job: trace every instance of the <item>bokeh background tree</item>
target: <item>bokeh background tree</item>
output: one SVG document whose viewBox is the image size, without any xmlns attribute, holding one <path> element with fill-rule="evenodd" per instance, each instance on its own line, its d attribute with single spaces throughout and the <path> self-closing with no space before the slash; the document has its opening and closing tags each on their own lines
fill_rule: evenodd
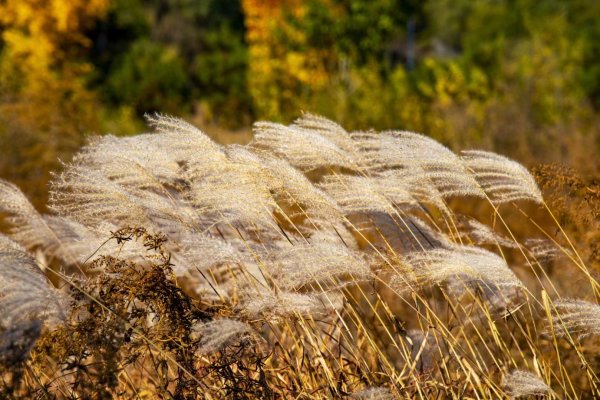
<svg viewBox="0 0 600 400">
<path fill-rule="evenodd" d="M 523 0 L 230 0 L 5 0 L 0 3 L 0 176 L 18 183 L 39 205 L 44 203 L 49 170 L 57 168 L 59 159 L 67 160 L 89 133 L 129 134 L 144 129 L 142 115 L 156 111 L 184 116 L 224 141 L 245 140 L 252 120 L 265 118 L 289 123 L 303 110 L 325 115 L 352 129 L 402 129 L 423 132 L 454 148 L 480 147 L 504 153 L 528 165 L 543 161 L 569 164 L 585 173 L 598 172 L 600 87 L 600 3 L 591 1 Z"/>
</svg>

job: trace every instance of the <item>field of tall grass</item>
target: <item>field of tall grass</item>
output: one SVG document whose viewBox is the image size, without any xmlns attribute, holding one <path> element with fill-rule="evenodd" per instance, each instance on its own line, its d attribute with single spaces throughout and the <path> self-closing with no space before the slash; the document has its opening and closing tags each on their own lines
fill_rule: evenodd
<svg viewBox="0 0 600 400">
<path fill-rule="evenodd" d="M 400 398 L 465 399 L 527 398 L 574 399 L 600 397 L 600 228 L 600 184 L 555 165 L 540 166 L 531 172 L 517 162 L 491 152 L 466 150 L 457 154 L 427 136 L 409 132 L 350 132 L 323 117 L 305 114 L 288 126 L 269 122 L 256 122 L 252 141 L 246 145 L 219 145 L 185 121 L 158 115 L 147 118 L 155 132 L 128 137 L 95 136 L 52 180 L 47 214 L 40 214 L 13 183 L 0 181 L 0 209 L 7 232 L 0 239 L 0 355 L 2 398 L 77 399 L 391 399 Z"/>
</svg>

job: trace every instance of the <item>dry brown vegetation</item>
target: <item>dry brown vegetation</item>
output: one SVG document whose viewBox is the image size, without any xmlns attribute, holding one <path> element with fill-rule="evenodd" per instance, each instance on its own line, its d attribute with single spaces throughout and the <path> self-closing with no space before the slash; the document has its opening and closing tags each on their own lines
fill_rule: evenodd
<svg viewBox="0 0 600 400">
<path fill-rule="evenodd" d="M 548 398 L 600 398 L 600 331 L 599 236 L 600 185 L 569 170 L 548 164 L 535 169 L 533 175 L 516 162 L 494 153 L 470 150 L 456 154 L 431 138 L 410 132 L 348 132 L 333 122 L 307 113 L 289 126 L 266 122 L 256 123 L 250 144 L 220 146 L 194 127 L 172 117 L 150 117 L 155 133 L 123 138 L 108 136 L 93 138 L 52 181 L 48 215 L 39 214 L 15 185 L 0 181 L 0 209 L 10 230 L 0 238 L 0 353 L 2 398 L 237 399 Z"/>
</svg>

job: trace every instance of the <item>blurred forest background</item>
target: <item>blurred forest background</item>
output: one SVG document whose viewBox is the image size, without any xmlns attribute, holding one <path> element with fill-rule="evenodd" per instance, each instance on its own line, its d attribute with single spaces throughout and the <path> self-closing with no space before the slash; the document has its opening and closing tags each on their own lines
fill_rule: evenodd
<svg viewBox="0 0 600 400">
<path fill-rule="evenodd" d="M 599 171 L 600 132 L 600 2 L 591 0 L 99 0 L 0 0 L 0 176 L 18 184 L 40 207 L 44 202 L 50 171 L 60 168 L 59 159 L 66 161 L 85 141 L 85 136 L 107 132 L 122 135 L 144 131 L 143 114 L 157 111 L 184 117 L 223 142 L 248 141 L 252 121 L 262 119 L 289 122 L 304 110 L 330 117 L 350 129 L 402 129 L 425 133 L 456 150 L 474 147 L 498 151 L 531 166 L 539 162 L 565 163 L 587 174 Z"/>
</svg>

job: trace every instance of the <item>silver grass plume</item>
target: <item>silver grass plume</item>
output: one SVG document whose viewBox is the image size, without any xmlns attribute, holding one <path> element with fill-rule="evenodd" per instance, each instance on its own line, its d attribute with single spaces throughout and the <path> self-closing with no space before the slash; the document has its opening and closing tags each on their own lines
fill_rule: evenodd
<svg viewBox="0 0 600 400">
<path fill-rule="evenodd" d="M 200 338 L 198 350 L 201 354 L 208 354 L 223 350 L 228 346 L 238 344 L 243 341 L 253 340 L 256 336 L 252 327 L 246 323 L 236 320 L 225 318 L 221 318 L 204 323 L 200 323 L 194 326 L 194 335 Z"/>
<path fill-rule="evenodd" d="M 0 235 L 0 307 L 3 311 L 0 319 L 5 326 L 16 324 L 29 319 L 39 319 L 43 321 L 56 321 L 62 319 L 65 310 L 62 296 L 50 283 L 37 265 L 34 258 L 16 243 L 5 237 Z"/>
<path fill-rule="evenodd" d="M 72 164 L 51 182 L 50 199 L 50 208 L 59 215 L 70 217 L 83 224 L 92 226 L 97 225 L 108 220 L 118 225 L 143 225 L 152 223 L 148 209 L 143 206 L 144 201 L 143 196 L 151 197 L 147 191 L 139 191 L 134 195 L 115 182 L 106 177 L 100 172 L 84 166 Z M 146 203 L 151 204 L 150 199 L 146 198 Z"/>
<path fill-rule="evenodd" d="M 554 333 L 558 336 L 566 336 L 570 335 L 579 338 L 584 338 L 588 336 L 593 336 L 600 335 L 600 305 L 583 300 L 571 299 L 560 299 L 553 302 L 554 306 L 556 310 L 556 314 L 553 323 Z"/>
<path fill-rule="evenodd" d="M 428 179 L 422 179 L 424 175 L 424 170 L 420 167 L 413 168 L 397 169 L 388 170 L 374 174 L 377 179 L 381 179 L 391 186 L 401 188 L 409 193 L 419 204 L 428 204 L 434 206 L 447 215 L 452 214 L 444 201 L 444 195 L 432 181 Z"/>
<path fill-rule="evenodd" d="M 166 152 L 161 135 L 153 134 L 143 134 L 135 136 L 119 138 L 109 135 L 91 139 L 88 143 L 74 158 L 73 163 L 81 164 L 99 171 L 107 178 L 125 187 L 140 189 L 157 190 L 163 193 L 166 185 L 174 186 L 181 175 L 181 169 L 175 158 Z"/>
<path fill-rule="evenodd" d="M 186 192 L 185 197 L 186 203 L 192 206 L 204 224 L 227 223 L 237 222 L 259 224 L 270 220 L 275 205 L 255 165 L 229 157 L 226 150 L 215 143 L 200 131 L 185 122 L 169 117 L 159 116 L 152 121 L 159 126 L 159 145 L 181 168 L 180 178 L 185 184 Z"/>
<path fill-rule="evenodd" d="M 253 249 L 248 247 L 254 244 L 245 242 L 238 238 L 230 238 L 224 239 L 193 232 L 184 232 L 179 237 L 172 251 L 172 258 L 173 270 L 177 276 L 184 277 L 191 290 L 204 297 L 221 298 L 227 298 L 235 292 L 237 293 L 252 289 L 257 282 L 263 286 L 267 285 L 257 261 L 258 254 L 252 254 Z"/>
<path fill-rule="evenodd" d="M 101 172 L 106 177 L 129 189 L 134 188 L 156 190 L 167 195 L 166 190 L 175 195 L 186 187 L 185 179 L 193 180 L 215 172 L 223 162 L 227 161 L 223 148 L 199 130 L 184 121 L 172 117 L 156 115 L 148 119 L 157 129 L 157 133 L 118 138 L 111 135 L 93 139 L 74 157 L 74 164 L 81 165 Z"/>
<path fill-rule="evenodd" d="M 0 359 L 6 363 L 14 363 L 24 359 L 35 342 L 44 325 L 53 325 L 64 319 L 66 311 L 66 300 L 61 293 L 51 285 L 32 257 L 19 245 L 5 236 L 0 235 L 0 325 L 2 329 L 0 336 Z"/>
<path fill-rule="evenodd" d="M 161 116 L 160 119 L 166 118 L 169 122 L 167 126 L 173 123 L 177 125 L 179 120 L 184 126 L 190 126 L 190 129 L 183 129 L 165 130 L 166 126 L 156 131 L 158 132 L 151 135 L 146 135 L 146 140 L 150 140 L 153 144 L 161 149 L 164 156 L 178 163 L 187 179 L 192 179 L 196 177 L 200 177 L 205 173 L 213 171 L 213 167 L 218 166 L 220 162 L 227 160 L 222 146 L 218 144 L 201 131 L 185 122 L 174 118 Z"/>
<path fill-rule="evenodd" d="M 26 247 L 31 249 L 37 246 L 48 247 L 48 240 L 52 240 L 54 236 L 43 217 L 37 211 L 18 187 L 11 183 L 0 180 L 0 197 L 2 200 L 0 203 L 0 212 L 4 213 L 8 215 L 7 221 L 11 227 L 11 235 L 14 240 Z"/>
<path fill-rule="evenodd" d="M 112 242 L 106 243 L 100 248 L 107 238 L 111 231 L 115 231 L 118 227 L 105 222 L 99 225 L 96 229 L 92 229 L 68 217 L 52 215 L 40 215 L 17 187 L 9 183 L 0 181 L 0 196 L 3 200 L 0 204 L 0 210 L 9 215 L 8 221 L 11 226 L 11 238 L 29 250 L 37 249 L 43 251 L 46 258 L 51 259 L 56 258 L 69 265 L 78 264 L 94 253 L 100 254 L 110 254 L 116 250 L 116 243 Z M 139 248 L 133 249 L 130 255 L 139 254 Z M 126 253 L 121 255 L 126 258 Z"/>
<path fill-rule="evenodd" d="M 467 230 L 466 235 L 472 239 L 475 244 L 480 245 L 497 245 L 508 248 L 517 248 L 518 246 L 513 240 L 503 236 L 494 231 L 492 228 L 474 219 L 467 219 L 465 223 L 463 224 Z"/>
<path fill-rule="evenodd" d="M 314 220 L 314 227 L 316 227 L 310 234 L 309 241 L 312 243 L 330 243 L 334 245 L 342 245 L 352 251 L 358 251 L 359 247 L 356 238 L 350 230 L 346 226 L 341 223 L 334 224 L 327 221 L 318 220 Z"/>
<path fill-rule="evenodd" d="M 351 169 L 357 169 L 351 155 L 339 147 L 333 142 L 317 132 L 269 122 L 256 122 L 253 129 L 255 136 L 250 146 L 270 150 L 275 154 L 285 159 L 294 166 L 304 171 L 309 171 L 321 168 L 340 167 Z"/>
<path fill-rule="evenodd" d="M 371 276 L 371 272 L 368 263 L 357 253 L 340 244 L 317 242 L 310 244 L 301 244 L 293 246 L 288 246 L 270 254 L 268 267 L 270 272 L 273 276 L 278 287 L 283 290 L 291 290 L 300 289 L 312 284 L 319 290 L 319 283 L 323 289 L 338 288 L 364 280 Z"/>
<path fill-rule="evenodd" d="M 33 232 L 37 230 L 46 230 L 47 228 L 41 216 L 18 187 L 11 183 L 0 180 L 0 196 L 2 200 L 0 203 L 0 212 L 8 214 L 7 222 L 11 225 L 15 236 L 25 239 Z"/>
<path fill-rule="evenodd" d="M 323 220 L 333 222 L 339 221 L 342 217 L 343 213 L 339 206 L 334 199 L 322 190 L 311 183 L 305 176 L 288 164 L 282 161 L 276 160 L 272 160 L 267 163 L 270 170 L 276 178 L 272 183 L 271 189 L 276 199 L 281 205 L 281 209 L 284 210 L 289 217 L 308 217 L 314 225 L 314 221 Z"/>
<path fill-rule="evenodd" d="M 197 216 L 186 200 L 181 192 L 190 187 L 185 182 L 184 176 L 190 174 L 194 161 L 187 159 L 197 152 L 204 152 L 203 161 L 208 161 L 207 154 L 217 154 L 217 159 L 207 165 L 219 164 L 218 155 L 225 157 L 216 146 L 198 146 L 188 142 L 180 143 L 181 136 L 172 137 L 166 134 L 149 134 L 126 138 L 117 138 L 109 136 L 92 140 L 81 152 L 76 155 L 72 164 L 68 166 L 66 172 L 54 179 L 52 195 L 60 196 L 55 203 L 66 205 L 79 205 L 81 209 L 76 214 L 80 220 L 85 220 L 96 212 L 97 201 L 104 195 L 106 202 L 112 194 L 121 205 L 134 201 L 146 209 L 133 217 L 137 218 L 143 215 L 159 225 L 166 221 L 174 220 L 188 227 L 192 227 Z M 78 204 L 78 199 L 84 196 L 93 197 L 94 201 Z M 116 223 L 121 218 L 117 212 L 111 217 Z M 87 223 L 94 224 L 93 218 Z M 207 166 L 202 170 L 210 170 Z"/>
<path fill-rule="evenodd" d="M 359 144 L 365 161 L 369 169 L 374 173 L 390 170 L 399 170 L 417 182 L 427 182 L 435 186 L 442 196 L 475 196 L 482 197 L 483 193 L 473 177 L 460 161 L 459 157 L 443 145 L 431 138 L 416 133 L 403 131 L 386 131 L 381 133 L 369 132 L 353 133 L 353 137 Z"/>
<path fill-rule="evenodd" d="M 551 241 L 547 239 L 541 238 L 532 238 L 525 240 L 525 247 L 527 250 L 538 262 L 545 263 L 552 261 L 564 255 L 563 251 L 567 252 L 568 255 L 569 249 L 560 249 L 556 244 Z"/>
<path fill-rule="evenodd" d="M 322 301 L 320 301 L 316 295 L 306 294 L 291 292 L 284 292 L 274 293 L 270 291 L 266 291 L 250 296 L 242 301 L 242 307 L 244 312 L 252 319 L 256 319 L 260 318 L 273 321 L 303 315 L 317 315 L 325 311 L 326 307 Z"/>
<path fill-rule="evenodd" d="M 79 223 L 69 218 L 52 215 L 44 215 L 43 218 L 55 237 L 60 239 L 53 240 L 37 232 L 29 238 L 33 239 L 42 248 L 46 257 L 52 258 L 56 258 L 67 264 L 74 262 L 81 263 L 88 257 L 99 250 L 102 244 L 106 241 L 106 237 L 103 237 Z M 104 235 L 108 234 L 117 229 L 113 226 L 108 226 L 104 225 Z M 114 251 L 114 247 L 105 245 L 104 251 Z"/>
<path fill-rule="evenodd" d="M 95 171 L 134 197 L 147 204 L 148 214 L 159 226 L 165 221 L 175 221 L 190 228 L 195 227 L 197 215 L 188 203 L 184 192 L 188 189 L 189 185 L 183 178 L 188 171 L 182 168 L 185 158 L 175 158 L 178 153 L 169 150 L 169 144 L 178 140 L 164 139 L 165 135 L 155 134 L 145 134 L 132 137 L 118 138 L 107 136 L 91 141 L 83 150 L 74 157 L 73 168 L 77 166 Z"/>
<path fill-rule="evenodd" d="M 271 156 L 263 152 L 252 151 L 246 147 L 236 145 L 232 145 L 227 148 L 228 157 L 234 162 L 247 168 L 252 168 L 263 186 L 268 190 L 276 204 L 276 211 L 284 213 L 289 217 L 301 216 L 316 219 L 327 219 L 336 220 L 341 216 L 341 212 L 333 200 L 322 191 L 313 185 L 304 174 L 285 161 Z"/>
<path fill-rule="evenodd" d="M 353 393 L 350 397 L 351 399 L 362 400 L 392 400 L 395 398 L 392 394 L 389 389 L 382 387 L 370 387 L 358 392 Z"/>
<path fill-rule="evenodd" d="M 75 264 L 80 261 L 79 255 L 82 255 L 73 246 L 69 238 L 62 235 L 62 229 L 66 221 L 61 221 L 56 217 L 40 215 L 18 187 L 10 183 L 0 180 L 0 212 L 7 214 L 10 227 L 11 238 L 29 250 L 38 249 L 44 251 L 48 257 L 56 257 L 68 264 Z"/>
<path fill-rule="evenodd" d="M 319 185 L 321 189 L 334 199 L 345 214 L 355 214 L 377 212 L 392 214 L 396 214 L 396 206 L 408 206 L 417 207 L 417 202 L 403 186 L 391 185 L 383 179 L 363 176 L 341 175 L 331 175 L 325 177 Z"/>
<path fill-rule="evenodd" d="M 178 163 L 185 169 L 189 170 L 192 174 L 194 170 L 210 169 L 210 166 L 218 165 L 218 162 L 224 160 L 225 156 L 222 146 L 215 142 L 202 131 L 189 123 L 179 118 L 166 115 L 157 114 L 153 115 L 146 115 L 146 119 L 150 126 L 154 127 L 156 133 L 154 135 L 154 143 L 163 147 L 164 154 Z"/>
<path fill-rule="evenodd" d="M 65 172 L 59 175 L 51 182 L 50 201 L 50 208 L 60 215 L 70 217 L 87 226 L 94 226 L 109 221 L 117 225 L 136 225 L 143 224 L 164 231 L 175 222 L 189 229 L 195 225 L 196 214 L 187 203 L 168 190 L 150 168 L 137 163 L 132 164 L 122 163 L 123 159 L 118 156 L 119 146 L 114 144 L 112 161 L 109 157 L 101 163 L 91 162 L 96 159 L 88 154 L 99 154 L 89 149 L 83 155 L 75 157 L 75 162 L 67 166 Z M 170 172 L 169 180 L 175 179 Z M 122 146 L 125 150 L 128 146 Z"/>
<path fill-rule="evenodd" d="M 158 113 L 153 114 L 146 114 L 145 118 L 148 124 L 154 128 L 158 133 L 173 133 L 194 134 L 203 135 L 203 133 L 196 127 L 182 119 Z"/>
<path fill-rule="evenodd" d="M 252 258 L 244 244 L 235 239 L 224 240 L 218 237 L 213 237 L 193 232 L 183 232 L 178 241 L 178 250 L 174 256 L 179 257 L 184 264 L 175 265 L 175 272 L 179 269 L 187 270 L 198 269 L 202 271 L 206 271 L 213 267 L 225 264 L 244 264 L 252 262 Z"/>
<path fill-rule="evenodd" d="M 242 157 L 237 150 L 233 148 L 216 150 L 217 160 L 205 157 L 206 153 L 210 154 L 215 153 L 214 149 L 194 154 L 189 154 L 190 158 L 185 161 L 186 167 L 182 169 L 181 179 L 186 191 L 181 195 L 184 199 L 184 204 L 191 206 L 196 214 L 198 224 L 205 227 L 220 223 L 230 224 L 236 222 L 255 224 L 269 223 L 272 218 L 272 213 L 276 206 L 266 182 L 263 178 L 262 167 L 258 161 L 247 156 L 245 151 Z"/>
<path fill-rule="evenodd" d="M 208 172 L 212 172 L 212 167 L 217 166 L 226 159 L 222 146 L 216 143 L 200 130 L 183 120 L 166 115 L 156 114 L 154 115 L 146 115 L 147 122 L 155 129 L 155 134 L 140 135 L 130 138 L 118 138 L 121 143 L 127 145 L 127 140 L 131 141 L 130 146 L 138 146 L 142 153 L 152 152 L 155 157 L 154 161 L 160 164 L 166 162 L 165 166 L 175 161 L 181 170 L 180 179 L 184 176 L 191 179 Z M 154 167 L 151 171 L 159 172 Z"/>
<path fill-rule="evenodd" d="M 494 203 L 499 204 L 519 200 L 530 200 L 539 203 L 543 203 L 543 197 L 534 179 L 524 166 L 503 156 L 490 152 L 475 150 L 461 151 L 461 158 L 467 168 L 473 172 L 477 181 Z"/>
<path fill-rule="evenodd" d="M 454 286 L 464 284 L 481 283 L 483 287 L 492 289 L 497 288 L 515 288 L 524 286 L 507 265 L 504 259 L 489 251 L 477 247 L 456 245 L 452 248 L 439 248 L 421 252 L 410 253 L 404 257 L 404 262 L 411 267 L 412 275 L 408 278 L 415 281 L 419 284 L 442 283 L 453 279 Z"/>
<path fill-rule="evenodd" d="M 520 370 L 514 370 L 503 377 L 501 385 L 510 397 L 514 399 L 527 396 L 544 396 L 553 393 L 552 389 L 539 377 L 535 374 L 531 372 Z"/>
<path fill-rule="evenodd" d="M 269 191 L 267 186 L 261 182 L 260 175 L 251 168 L 241 165 L 223 164 L 218 173 L 212 174 L 191 182 L 190 195 L 190 202 L 203 221 L 211 224 L 240 222 L 246 224 L 255 224 L 262 225 L 272 223 L 272 213 L 276 208 L 276 204 Z"/>
<path fill-rule="evenodd" d="M 323 117 L 308 113 L 303 113 L 301 117 L 297 119 L 292 123 L 291 127 L 315 132 L 326 138 L 357 159 L 361 156 L 357 153 L 357 147 L 355 142 L 347 131 L 341 126 L 333 121 Z"/>
</svg>

